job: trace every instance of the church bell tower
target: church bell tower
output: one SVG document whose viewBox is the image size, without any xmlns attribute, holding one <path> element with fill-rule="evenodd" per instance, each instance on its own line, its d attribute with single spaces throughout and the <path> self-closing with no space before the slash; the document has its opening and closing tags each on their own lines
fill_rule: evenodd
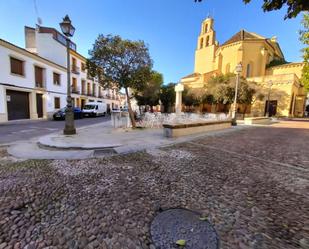
<svg viewBox="0 0 309 249">
<path fill-rule="evenodd" d="M 198 36 L 197 49 L 196 47 L 195 58 L 195 67 L 194 72 L 202 74 L 207 73 L 214 70 L 214 65 L 215 53 L 217 46 L 217 45 L 214 28 L 214 19 L 213 19 L 209 17 L 202 22 L 200 35 Z"/>
</svg>

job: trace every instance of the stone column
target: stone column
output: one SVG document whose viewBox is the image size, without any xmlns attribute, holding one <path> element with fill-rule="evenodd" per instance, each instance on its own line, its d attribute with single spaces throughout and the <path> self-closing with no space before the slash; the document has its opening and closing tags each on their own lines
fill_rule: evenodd
<svg viewBox="0 0 309 249">
<path fill-rule="evenodd" d="M 36 96 L 36 92 L 34 91 L 33 91 L 29 93 L 29 96 L 30 100 L 29 102 L 30 106 L 30 119 L 38 119 L 37 106 Z"/>
<path fill-rule="evenodd" d="M 182 83 L 178 83 L 175 87 L 176 97 L 176 101 L 175 106 L 176 114 L 181 114 L 182 110 L 182 93 L 184 89 L 184 87 Z"/>
</svg>

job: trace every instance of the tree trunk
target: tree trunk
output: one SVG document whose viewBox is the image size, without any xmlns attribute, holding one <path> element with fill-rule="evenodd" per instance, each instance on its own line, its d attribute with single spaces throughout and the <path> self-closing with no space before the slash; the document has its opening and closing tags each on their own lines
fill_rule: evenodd
<svg viewBox="0 0 309 249">
<path fill-rule="evenodd" d="M 128 108 L 130 119 L 132 124 L 132 128 L 136 128 L 136 124 L 133 111 L 131 106 L 131 102 L 130 97 L 128 92 L 128 88 L 126 86 L 125 90 L 127 98 Z"/>
</svg>

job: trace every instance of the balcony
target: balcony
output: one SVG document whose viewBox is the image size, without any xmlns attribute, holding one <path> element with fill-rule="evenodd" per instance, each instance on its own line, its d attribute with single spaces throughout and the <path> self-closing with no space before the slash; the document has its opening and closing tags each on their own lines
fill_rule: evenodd
<svg viewBox="0 0 309 249">
<path fill-rule="evenodd" d="M 35 85 L 36 88 L 41 88 L 41 89 L 45 88 L 44 83 L 40 82 L 36 82 Z"/>
<path fill-rule="evenodd" d="M 78 87 L 72 87 L 71 89 L 71 93 L 78 94 L 80 94 L 80 91 Z"/>
<path fill-rule="evenodd" d="M 72 65 L 71 68 L 71 72 L 75 74 L 80 74 L 80 68 L 75 65 Z"/>
</svg>

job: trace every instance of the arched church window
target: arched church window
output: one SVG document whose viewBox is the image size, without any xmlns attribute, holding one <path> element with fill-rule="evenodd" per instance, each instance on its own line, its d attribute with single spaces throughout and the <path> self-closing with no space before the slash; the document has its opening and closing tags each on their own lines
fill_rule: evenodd
<svg viewBox="0 0 309 249">
<path fill-rule="evenodd" d="M 201 38 L 200 43 L 200 49 L 204 48 L 203 47 L 204 40 L 205 39 Z"/>
<path fill-rule="evenodd" d="M 247 64 L 246 73 L 246 77 L 250 77 L 251 75 L 251 65 L 249 64 Z"/>
<path fill-rule="evenodd" d="M 225 74 L 230 73 L 230 63 L 228 63 L 227 65 L 226 63 L 226 68 L 225 73 L 227 73 Z"/>
<path fill-rule="evenodd" d="M 206 39 L 206 47 L 209 46 L 209 36 L 207 36 Z"/>
</svg>

